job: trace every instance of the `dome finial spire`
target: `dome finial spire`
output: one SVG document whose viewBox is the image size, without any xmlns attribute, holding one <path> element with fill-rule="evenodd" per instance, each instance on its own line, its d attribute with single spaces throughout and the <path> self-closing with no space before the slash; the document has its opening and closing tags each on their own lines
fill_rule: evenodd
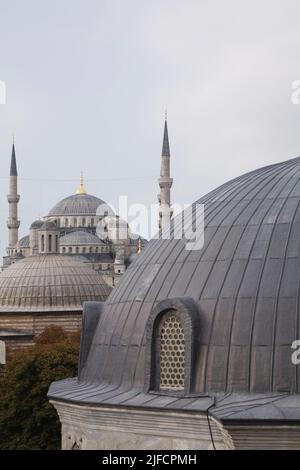
<svg viewBox="0 0 300 470">
<path fill-rule="evenodd" d="M 80 181 L 80 185 L 77 191 L 76 190 L 76 194 L 83 195 L 81 194 L 86 194 L 86 191 L 84 187 L 83 172 L 81 171 Z"/>
</svg>

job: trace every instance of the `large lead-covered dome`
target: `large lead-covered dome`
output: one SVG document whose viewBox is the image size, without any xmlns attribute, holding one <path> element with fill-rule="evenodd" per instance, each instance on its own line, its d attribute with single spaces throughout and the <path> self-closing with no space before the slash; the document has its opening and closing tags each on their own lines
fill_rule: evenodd
<svg viewBox="0 0 300 470">
<path fill-rule="evenodd" d="M 105 202 L 99 198 L 95 197 L 95 196 L 84 193 L 85 194 L 76 194 L 65 198 L 55 205 L 50 211 L 48 215 L 52 217 L 63 216 L 75 216 L 79 215 L 88 216 L 95 216 L 100 205 L 105 204 Z"/>
<path fill-rule="evenodd" d="M 4 270 L 0 275 L 0 312 L 9 313 L 29 312 L 36 311 L 82 311 L 83 303 L 88 300 L 105 301 L 111 290 L 100 275 L 88 265 L 82 262 L 76 261 L 68 256 L 63 256 L 53 254 L 28 257 L 16 262 Z"/>
<path fill-rule="evenodd" d="M 97 327 L 87 361 L 79 379 L 91 383 L 105 383 L 115 389 L 127 390 L 133 388 L 143 390 L 148 381 L 147 370 L 149 347 L 147 341 L 150 316 L 161 301 L 188 297 L 197 307 L 199 322 L 194 353 L 195 367 L 192 378 L 195 392 L 241 391 L 245 392 L 300 391 L 299 369 L 291 363 L 291 343 L 300 337 L 299 289 L 300 279 L 300 158 L 259 169 L 230 181 L 197 201 L 205 205 L 205 245 L 200 251 L 186 251 L 185 240 L 151 240 L 141 255 L 125 274 L 108 299 Z"/>
</svg>

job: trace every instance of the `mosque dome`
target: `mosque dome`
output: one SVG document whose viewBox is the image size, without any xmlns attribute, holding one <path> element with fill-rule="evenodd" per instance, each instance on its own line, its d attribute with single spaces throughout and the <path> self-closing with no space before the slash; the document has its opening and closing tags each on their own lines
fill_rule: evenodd
<svg viewBox="0 0 300 470">
<path fill-rule="evenodd" d="M 100 205 L 105 204 L 105 202 L 99 198 L 88 194 L 84 193 L 82 194 L 76 194 L 65 198 L 55 205 L 50 211 L 48 215 L 52 217 L 63 216 L 76 216 L 80 215 L 85 216 L 95 216 Z"/>
<path fill-rule="evenodd" d="M 83 303 L 88 300 L 105 301 L 111 289 L 99 274 L 86 264 L 75 260 L 68 256 L 52 255 L 39 255 L 22 259 L 6 268 L 0 275 L 0 311 L 5 313 L 53 311 L 82 311 Z"/>
<path fill-rule="evenodd" d="M 50 220 L 48 220 L 44 222 L 43 223 L 39 228 L 39 230 L 57 230 L 58 228 L 55 222 Z"/>
<path fill-rule="evenodd" d="M 60 240 L 60 246 L 79 245 L 98 245 L 102 243 L 103 243 L 97 236 L 87 231 L 73 231 L 75 232 L 71 232 L 66 235 L 61 237 Z"/>
<path fill-rule="evenodd" d="M 19 240 L 19 242 L 18 243 L 20 248 L 29 248 L 29 236 L 27 235 L 23 237 Z"/>
<path fill-rule="evenodd" d="M 41 228 L 42 224 L 43 226 L 44 221 L 42 220 L 36 220 L 30 225 L 30 229 L 37 229 Z"/>
<path fill-rule="evenodd" d="M 167 311 L 183 313 L 187 330 L 195 325 L 191 331 L 191 338 L 185 346 L 193 360 L 193 369 L 189 369 L 194 393 L 241 392 L 267 393 L 284 391 L 300 392 L 299 372 L 291 362 L 291 344 L 299 335 L 300 316 L 299 303 L 300 265 L 300 157 L 295 159 L 256 170 L 228 182 L 197 201 L 205 207 L 205 222 L 204 245 L 200 250 L 186 250 L 186 239 L 153 239 L 126 272 L 107 300 L 94 335 L 87 359 L 81 370 L 79 379 L 81 383 L 107 384 L 105 391 L 112 389 L 117 396 L 117 390 L 146 390 L 149 384 L 149 366 L 152 362 L 151 333 L 156 313 Z"/>
</svg>

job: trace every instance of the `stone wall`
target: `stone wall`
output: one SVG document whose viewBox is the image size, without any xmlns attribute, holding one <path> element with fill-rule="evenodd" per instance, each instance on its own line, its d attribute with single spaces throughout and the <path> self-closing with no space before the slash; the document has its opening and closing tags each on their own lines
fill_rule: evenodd
<svg viewBox="0 0 300 470">
<path fill-rule="evenodd" d="M 67 450 L 75 449 L 100 450 L 131 450 L 146 449 L 163 450 L 167 449 L 179 450 L 212 449 L 213 446 L 206 413 L 200 413 L 176 412 L 168 410 L 145 410 L 133 408 L 96 406 L 87 405 L 81 406 L 52 400 L 51 402 L 58 412 L 62 426 L 62 449 Z M 214 439 L 214 444 L 217 449 L 225 449 L 224 439 L 219 424 L 214 420 L 210 421 Z"/>
</svg>

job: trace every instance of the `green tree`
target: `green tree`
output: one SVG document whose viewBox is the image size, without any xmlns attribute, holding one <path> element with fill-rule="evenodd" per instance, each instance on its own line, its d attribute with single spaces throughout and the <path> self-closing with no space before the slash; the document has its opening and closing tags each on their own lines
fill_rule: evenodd
<svg viewBox="0 0 300 470">
<path fill-rule="evenodd" d="M 56 412 L 48 400 L 47 394 L 50 383 L 54 381 L 77 375 L 77 370 L 79 347 L 79 334 L 66 334 L 62 328 L 53 325 L 48 327 L 38 338 L 35 345 L 31 347 L 18 352 L 7 367 L 4 377 L 0 382 L 0 449 L 36 449 L 47 450 L 60 448 L 60 424 Z"/>
</svg>

